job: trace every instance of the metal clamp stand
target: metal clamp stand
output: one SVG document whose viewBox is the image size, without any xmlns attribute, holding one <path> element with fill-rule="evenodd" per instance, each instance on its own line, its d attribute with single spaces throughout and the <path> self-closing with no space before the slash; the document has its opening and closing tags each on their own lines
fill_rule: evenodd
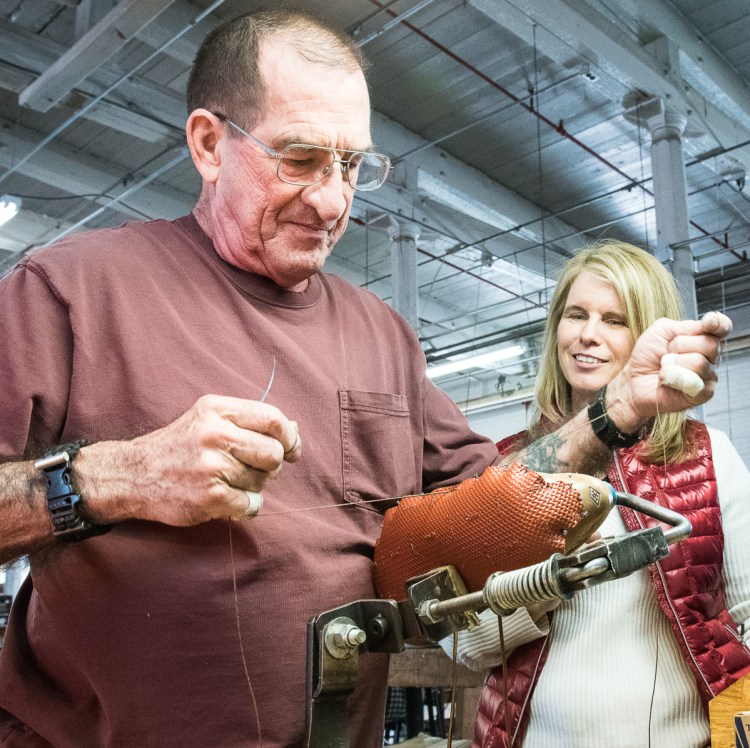
<svg viewBox="0 0 750 748">
<path fill-rule="evenodd" d="M 472 628 L 473 624 L 467 613 L 489 608 L 499 615 L 509 615 L 519 607 L 560 598 L 569 599 L 575 592 L 613 579 L 622 578 L 668 555 L 670 545 L 686 538 L 692 530 L 690 522 L 680 514 L 630 494 L 617 492 L 614 504 L 630 508 L 670 526 L 667 531 L 657 527 L 640 530 L 616 537 L 601 539 L 583 546 L 573 553 L 566 556 L 555 554 L 544 562 L 517 570 L 492 574 L 487 580 L 483 589 L 467 595 L 455 596 L 445 593 L 450 586 L 445 581 L 447 573 L 445 567 L 425 575 L 442 594 L 429 597 L 424 593 L 425 577 L 418 585 L 410 585 L 408 589 L 410 599 L 428 636 L 434 640 L 442 638 L 460 625 L 446 631 L 445 621 L 464 616 L 465 628 Z"/>
<path fill-rule="evenodd" d="M 575 592 L 610 580 L 624 577 L 668 555 L 670 545 L 687 537 L 692 529 L 689 521 L 681 515 L 630 494 L 615 493 L 615 503 L 635 510 L 670 526 L 667 531 L 654 527 L 611 538 L 598 540 L 567 556 L 556 554 L 544 562 L 518 570 L 491 574 L 481 591 L 467 593 L 462 579 L 453 566 L 446 566 L 407 582 L 408 599 L 397 603 L 392 600 L 360 600 L 323 613 L 308 622 L 307 671 L 306 748 L 349 748 L 346 701 L 356 684 L 360 653 L 371 652 L 397 653 L 403 650 L 405 642 L 436 642 L 458 629 L 471 628 L 478 623 L 477 612 L 489 608 L 499 615 L 508 615 L 519 607 L 558 598 L 569 599 Z"/>
<path fill-rule="evenodd" d="M 357 678 L 360 652 L 400 652 L 404 647 L 402 616 L 397 603 L 392 600 L 360 600 L 323 613 L 309 620 L 307 630 L 307 659 L 306 748 L 349 748 L 346 699 L 354 690 Z"/>
</svg>

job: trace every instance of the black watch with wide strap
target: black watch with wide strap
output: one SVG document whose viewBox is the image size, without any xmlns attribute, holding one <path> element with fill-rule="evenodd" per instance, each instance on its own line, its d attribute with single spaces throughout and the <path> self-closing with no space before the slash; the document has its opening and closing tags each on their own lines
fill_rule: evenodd
<svg viewBox="0 0 750 748">
<path fill-rule="evenodd" d="M 616 449 L 632 447 L 640 440 L 640 431 L 633 433 L 625 433 L 619 429 L 608 415 L 605 402 L 606 392 L 606 385 L 599 391 L 596 401 L 588 407 L 588 416 L 592 429 L 596 436 L 610 449 Z"/>
<path fill-rule="evenodd" d="M 55 447 L 34 463 L 35 467 L 44 472 L 47 483 L 47 504 L 52 520 L 54 537 L 62 541 L 67 542 L 77 541 L 105 533 L 111 529 L 111 525 L 97 525 L 89 522 L 80 515 L 81 497 L 74 485 L 72 474 L 72 463 L 81 448 L 88 443 L 84 441 L 77 441 Z"/>
</svg>

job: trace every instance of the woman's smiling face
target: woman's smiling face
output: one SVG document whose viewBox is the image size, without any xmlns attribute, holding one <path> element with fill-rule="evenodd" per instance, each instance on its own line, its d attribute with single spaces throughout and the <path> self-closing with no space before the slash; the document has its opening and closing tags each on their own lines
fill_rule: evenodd
<svg viewBox="0 0 750 748">
<path fill-rule="evenodd" d="M 572 404 L 575 411 L 593 401 L 594 395 L 620 371 L 628 360 L 634 344 L 633 335 L 628 326 L 624 307 L 615 287 L 590 272 L 582 272 L 571 285 L 557 332 L 557 348 L 559 361 L 565 378 L 571 387 Z"/>
</svg>

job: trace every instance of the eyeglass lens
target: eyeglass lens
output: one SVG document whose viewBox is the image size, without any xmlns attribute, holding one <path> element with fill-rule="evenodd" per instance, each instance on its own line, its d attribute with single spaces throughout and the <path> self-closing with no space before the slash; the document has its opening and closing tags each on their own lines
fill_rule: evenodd
<svg viewBox="0 0 750 748">
<path fill-rule="evenodd" d="M 291 184 L 304 185 L 313 184 L 323 179 L 331 170 L 336 160 L 334 151 L 326 148 L 312 147 L 302 144 L 291 144 L 282 151 L 278 167 L 278 177 Z M 375 189 L 382 185 L 388 174 L 390 166 L 388 159 L 380 154 L 358 152 L 343 160 L 342 167 L 345 171 L 348 182 L 354 189 L 362 191 Z"/>
</svg>

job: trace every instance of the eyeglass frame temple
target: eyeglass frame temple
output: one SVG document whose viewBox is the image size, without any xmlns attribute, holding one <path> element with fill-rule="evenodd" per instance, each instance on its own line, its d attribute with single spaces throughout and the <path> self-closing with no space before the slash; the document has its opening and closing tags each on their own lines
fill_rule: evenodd
<svg viewBox="0 0 750 748">
<path fill-rule="evenodd" d="M 358 189 L 349 182 L 349 167 L 353 156 L 358 153 L 376 155 L 385 160 L 387 167 L 383 180 L 379 186 L 384 184 L 393 166 L 387 155 L 363 151 L 349 151 L 352 155 L 348 160 L 338 159 L 335 158 L 335 150 L 321 146 L 315 146 L 311 144 L 298 144 L 329 151 L 334 154 L 334 159 L 331 165 L 338 163 L 345 167 L 347 183 L 355 190 Z M 270 156 L 278 160 L 280 165 L 281 160 L 284 158 L 283 154 L 266 145 L 221 113 L 217 112 L 210 112 L 215 116 L 222 121 L 227 123 L 265 151 Z M 323 180 L 331 171 L 327 171 L 319 179 L 307 186 L 314 184 Z"/>
<path fill-rule="evenodd" d="M 228 124 L 249 139 L 254 143 L 261 148 L 270 156 L 276 159 L 282 159 L 283 155 L 265 144 L 224 115 L 218 112 L 210 112 L 220 120 Z"/>
</svg>

